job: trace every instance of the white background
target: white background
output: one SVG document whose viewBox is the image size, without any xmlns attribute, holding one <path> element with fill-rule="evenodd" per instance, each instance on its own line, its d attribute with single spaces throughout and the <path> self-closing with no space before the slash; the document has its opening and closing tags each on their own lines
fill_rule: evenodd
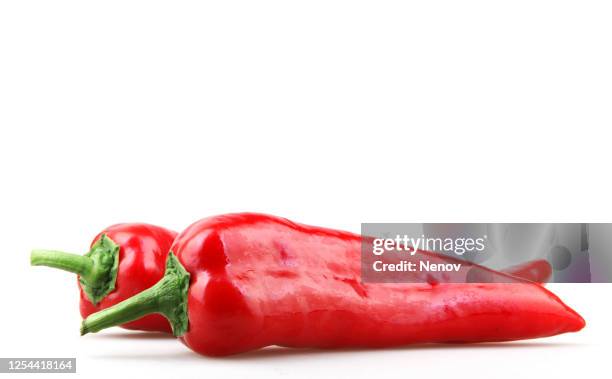
<svg viewBox="0 0 612 379">
<path fill-rule="evenodd" d="M 259 211 L 287 217 L 296 221 L 358 232 L 361 222 L 495 222 L 530 221 L 612 222 L 610 153 L 612 116 L 612 5 L 605 1 L 260 1 L 5 1 L 0 2 L 0 154 L 1 318 L 0 357 L 77 356 L 79 375 L 107 378 L 111 375 L 250 378 L 301 377 L 551 377 L 604 376 L 612 335 L 609 285 L 558 285 L 550 287 L 587 319 L 587 329 L 576 334 L 506 345 L 421 347 L 380 351 L 323 352 L 272 350 L 226 359 L 201 358 L 173 339 L 113 330 L 80 338 L 76 278 L 50 269 L 29 267 L 28 251 L 36 246 L 84 252 L 92 237 L 106 225 L 123 221 L 146 221 L 179 230 L 203 216 L 234 211 Z"/>
</svg>

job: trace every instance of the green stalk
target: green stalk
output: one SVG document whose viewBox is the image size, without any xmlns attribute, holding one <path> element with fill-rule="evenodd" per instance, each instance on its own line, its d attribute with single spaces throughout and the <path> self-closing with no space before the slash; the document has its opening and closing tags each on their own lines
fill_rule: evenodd
<svg viewBox="0 0 612 379">
<path fill-rule="evenodd" d="M 172 327 L 173 333 L 177 337 L 182 335 L 188 330 L 187 298 L 190 276 L 171 251 L 166 262 L 166 271 L 164 277 L 152 287 L 111 307 L 92 314 L 83 321 L 81 327 L 81 334 L 94 333 L 107 328 L 133 321 L 150 314 L 158 313 L 164 315 L 169 321 Z"/>
<path fill-rule="evenodd" d="M 52 250 L 35 249 L 31 253 L 31 266 L 47 266 L 74 273 L 85 278 L 90 277 L 93 270 L 93 260 L 86 256 Z"/>
<path fill-rule="evenodd" d="M 101 301 L 106 295 L 115 289 L 119 260 L 119 246 L 103 233 L 92 247 L 89 252 L 84 255 L 80 255 L 51 250 L 42 250 L 38 249 L 31 252 L 31 264 L 34 266 L 46 266 L 55 268 L 77 274 L 82 288 L 87 297 L 94 305 Z"/>
</svg>

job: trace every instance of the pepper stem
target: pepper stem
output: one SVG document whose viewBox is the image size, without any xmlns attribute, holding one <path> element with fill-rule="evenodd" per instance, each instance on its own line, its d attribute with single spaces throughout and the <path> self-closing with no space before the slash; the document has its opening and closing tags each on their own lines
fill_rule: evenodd
<svg viewBox="0 0 612 379">
<path fill-rule="evenodd" d="M 80 255 L 51 250 L 33 250 L 31 253 L 31 264 L 34 266 L 46 266 L 55 268 L 74 273 L 78 275 L 81 287 L 91 302 L 95 305 L 100 301 L 109 293 L 115 289 L 119 260 L 119 246 L 103 233 L 91 248 L 89 252 L 84 255 Z"/>
<path fill-rule="evenodd" d="M 123 324 L 140 318 L 149 314 L 160 313 L 168 319 L 172 327 L 173 333 L 177 337 L 182 335 L 188 330 L 187 297 L 190 275 L 184 268 L 172 252 L 169 252 L 166 264 L 166 271 L 164 277 L 153 286 L 146 290 L 111 307 L 92 314 L 83 321 L 81 327 L 81 334 L 94 333 L 107 328 Z"/>
<path fill-rule="evenodd" d="M 35 249 L 31 253 L 31 266 L 47 266 L 74 273 L 82 277 L 89 277 L 93 269 L 93 261 L 89 257 L 75 254 L 52 250 Z"/>
</svg>

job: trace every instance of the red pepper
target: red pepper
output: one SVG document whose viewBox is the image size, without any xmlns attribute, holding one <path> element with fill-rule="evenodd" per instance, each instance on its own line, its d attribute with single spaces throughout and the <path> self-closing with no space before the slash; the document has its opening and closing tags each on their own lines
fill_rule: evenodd
<svg viewBox="0 0 612 379">
<path fill-rule="evenodd" d="M 443 283 L 395 284 L 360 283 L 361 237 L 350 233 L 297 224 L 282 218 L 256 214 L 233 214 L 204 219 L 190 226 L 176 238 L 169 255 L 164 278 L 153 287 L 115 306 L 89 316 L 81 326 L 81 334 L 94 332 L 153 313 L 162 313 L 170 320 L 174 333 L 190 348 L 201 354 L 219 356 L 244 352 L 270 345 L 325 348 L 368 347 L 375 348 L 427 342 L 468 342 L 505 341 L 549 336 L 583 329 L 584 320 L 552 293 L 535 283 L 490 271 L 505 278 L 508 283 Z"/>
<path fill-rule="evenodd" d="M 49 266 L 78 274 L 80 294 L 80 314 L 85 318 L 91 314 L 114 305 L 139 293 L 154 285 L 163 277 L 166 259 L 171 245 L 176 235 L 176 232 L 152 225 L 137 223 L 111 225 L 94 238 L 89 252 L 84 255 L 71 254 L 52 250 L 33 250 L 31 256 L 32 265 Z M 128 329 L 169 332 L 171 331 L 169 323 L 163 316 L 155 314 L 125 324 L 120 326 Z"/>
</svg>

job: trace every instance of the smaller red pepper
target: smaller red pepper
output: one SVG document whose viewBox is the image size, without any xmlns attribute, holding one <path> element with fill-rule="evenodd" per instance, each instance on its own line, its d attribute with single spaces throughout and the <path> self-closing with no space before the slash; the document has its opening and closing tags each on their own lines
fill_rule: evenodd
<svg viewBox="0 0 612 379">
<path fill-rule="evenodd" d="M 105 229 L 94 238 L 88 253 L 80 255 L 51 250 L 33 250 L 31 254 L 31 264 L 37 266 L 49 266 L 77 274 L 80 293 L 80 312 L 83 318 L 114 305 L 143 291 L 152 286 L 163 277 L 166 259 L 171 245 L 177 233 L 158 226 L 140 223 L 124 223 L 111 226 Z M 127 329 L 150 331 L 172 332 L 167 320 L 158 313 L 121 325 Z"/>
</svg>

